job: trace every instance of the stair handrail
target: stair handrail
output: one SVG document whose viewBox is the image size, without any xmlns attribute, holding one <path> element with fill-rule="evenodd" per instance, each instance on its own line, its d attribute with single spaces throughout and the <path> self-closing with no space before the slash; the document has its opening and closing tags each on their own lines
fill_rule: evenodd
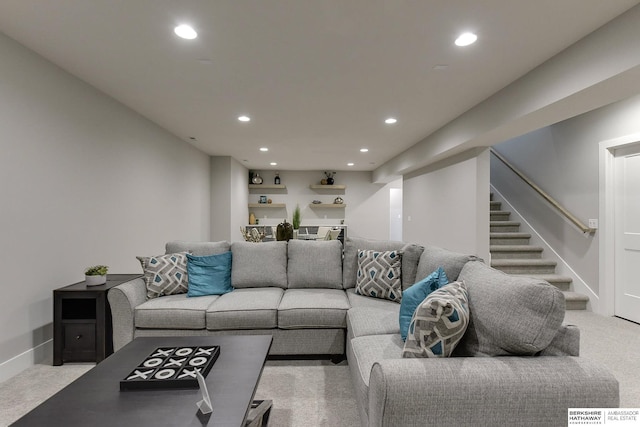
<svg viewBox="0 0 640 427">
<path fill-rule="evenodd" d="M 495 156 L 517 175 L 564 216 L 584 233 L 589 234 L 595 233 L 596 229 L 589 227 L 583 223 L 574 215 L 561 205 L 554 199 L 531 180 L 514 166 L 510 162 L 494 149 L 490 147 L 490 152 Z"/>
</svg>

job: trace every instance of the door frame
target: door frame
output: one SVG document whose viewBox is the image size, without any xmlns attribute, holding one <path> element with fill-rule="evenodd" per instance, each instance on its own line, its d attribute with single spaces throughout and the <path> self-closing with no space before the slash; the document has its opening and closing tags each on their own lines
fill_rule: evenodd
<svg viewBox="0 0 640 427">
<path fill-rule="evenodd" d="M 615 211 L 614 207 L 615 197 L 615 151 L 621 148 L 631 147 L 633 145 L 640 145 L 640 133 L 620 137 L 599 142 L 599 216 L 600 220 L 599 235 L 599 313 L 610 317 L 615 314 Z"/>
</svg>

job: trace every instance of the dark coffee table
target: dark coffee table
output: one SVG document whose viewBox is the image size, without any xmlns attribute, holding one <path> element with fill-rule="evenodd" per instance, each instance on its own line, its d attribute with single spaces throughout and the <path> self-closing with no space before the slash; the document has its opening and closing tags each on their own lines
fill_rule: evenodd
<svg viewBox="0 0 640 427">
<path fill-rule="evenodd" d="M 13 426 L 90 426 L 94 427 L 133 426 L 227 426 L 240 427 L 244 426 L 272 341 L 272 336 L 167 337 L 137 338 L 17 421 Z M 179 389 L 120 391 L 120 381 L 126 376 L 157 347 L 184 346 L 201 346 L 220 345 L 220 355 L 206 378 L 214 412 L 208 415 L 201 414 L 196 404 L 201 398 L 200 389 Z"/>
</svg>

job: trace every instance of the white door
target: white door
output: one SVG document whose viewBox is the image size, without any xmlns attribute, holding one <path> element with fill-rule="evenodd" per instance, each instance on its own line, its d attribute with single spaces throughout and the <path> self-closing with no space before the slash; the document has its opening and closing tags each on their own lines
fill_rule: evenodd
<svg viewBox="0 0 640 427">
<path fill-rule="evenodd" d="M 627 148 L 622 148 L 615 151 L 615 186 L 616 190 L 615 205 L 615 315 L 636 322 L 640 323 L 640 272 L 638 268 L 640 264 L 640 146 L 635 145 Z"/>
</svg>

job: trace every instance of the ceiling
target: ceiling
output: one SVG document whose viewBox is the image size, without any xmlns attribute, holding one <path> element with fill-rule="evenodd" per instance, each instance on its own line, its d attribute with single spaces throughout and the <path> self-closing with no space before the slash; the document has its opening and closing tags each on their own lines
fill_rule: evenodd
<svg viewBox="0 0 640 427">
<path fill-rule="evenodd" d="M 634 5 L 640 0 L 248 0 L 1 0 L 0 5 L 0 31 L 208 154 L 233 157 L 251 169 L 314 170 L 373 170 L 515 80 Z M 200 35 L 194 40 L 179 39 L 172 29 L 183 22 L 192 25 Z M 478 42 L 462 49 L 452 43 L 465 30 L 478 33 Z M 238 122 L 237 117 L 244 114 L 251 117 L 251 122 Z M 386 117 L 397 117 L 397 124 L 385 125 Z"/>
</svg>

